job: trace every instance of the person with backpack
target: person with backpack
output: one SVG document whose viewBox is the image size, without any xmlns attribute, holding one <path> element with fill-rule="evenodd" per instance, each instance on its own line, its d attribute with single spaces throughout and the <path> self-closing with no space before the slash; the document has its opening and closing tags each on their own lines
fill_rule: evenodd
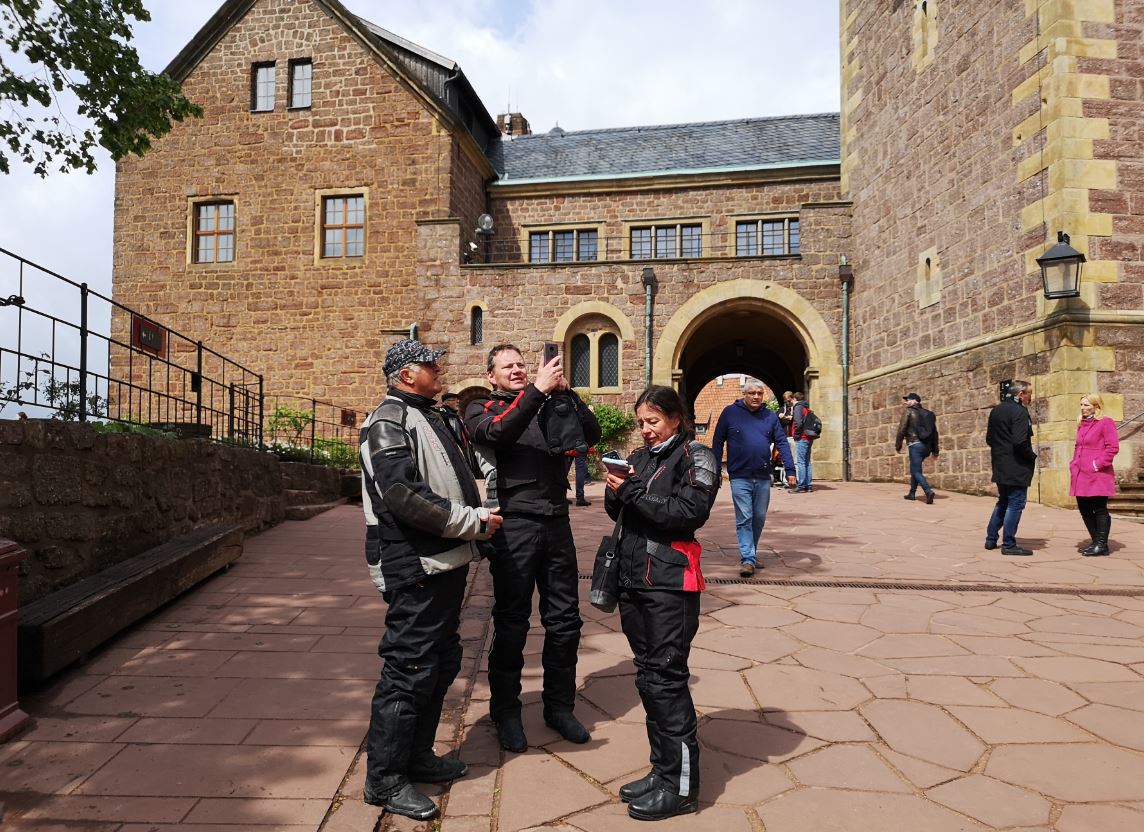
<svg viewBox="0 0 1144 832">
<path fill-rule="evenodd" d="M 792 438 L 795 444 L 796 480 L 795 493 L 808 493 L 813 491 L 811 458 L 812 442 L 821 435 L 822 425 L 821 420 L 809 407 L 804 392 L 794 392 L 795 401 L 792 411 Z"/>
<path fill-rule="evenodd" d="M 470 400 L 463 417 L 469 438 L 481 453 L 495 455 L 497 499 L 505 522 L 491 541 L 495 552 L 489 557 L 494 599 L 492 613 L 494 636 L 488 658 L 489 708 L 501 747 L 518 754 L 529 747 L 521 716 L 522 671 L 534 596 L 539 595 L 540 618 L 545 633 L 541 659 L 543 674 L 541 697 L 544 723 L 570 742 L 587 743 L 591 735 L 573 714 L 576 689 L 576 664 L 582 621 L 579 610 L 576 547 L 568 517 L 569 440 L 585 451 L 600 440 L 600 426 L 594 414 L 570 388 L 559 354 L 540 367 L 531 381 L 521 350 L 511 344 L 497 344 L 488 353 L 487 376 L 493 392 Z M 569 417 L 577 422 L 577 430 L 570 430 Z"/>
<path fill-rule="evenodd" d="M 912 392 L 902 397 L 905 404 L 896 435 L 895 446 L 897 452 L 901 452 L 903 441 L 906 443 L 909 456 L 910 488 L 904 499 L 912 501 L 916 499 L 916 489 L 921 485 L 927 505 L 934 502 L 934 492 L 923 472 L 923 462 L 930 455 L 937 457 L 939 453 L 939 440 L 935 414 L 922 406 L 919 394 Z"/>
</svg>

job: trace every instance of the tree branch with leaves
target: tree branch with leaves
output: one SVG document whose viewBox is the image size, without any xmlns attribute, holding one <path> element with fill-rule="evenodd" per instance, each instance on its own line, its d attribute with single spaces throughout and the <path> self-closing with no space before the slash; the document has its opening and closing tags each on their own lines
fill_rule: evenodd
<svg viewBox="0 0 1144 832">
<path fill-rule="evenodd" d="M 96 168 L 95 147 L 103 146 L 115 161 L 131 153 L 141 155 L 176 122 L 190 116 L 202 116 L 202 109 L 185 97 L 172 77 L 144 69 L 131 42 L 133 21 L 150 21 L 150 15 L 139 0 L 0 0 L 0 123 L 0 172 L 9 173 L 11 158 L 29 165 L 42 178 L 54 167 L 61 172 L 82 169 L 91 174 Z M 60 95 L 68 91 L 78 100 L 76 111 L 85 127 L 69 123 Z"/>
</svg>

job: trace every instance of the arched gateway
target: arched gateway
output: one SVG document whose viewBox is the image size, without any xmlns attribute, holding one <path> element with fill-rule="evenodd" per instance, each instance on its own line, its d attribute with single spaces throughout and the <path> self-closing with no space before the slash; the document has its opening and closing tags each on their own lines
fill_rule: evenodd
<svg viewBox="0 0 1144 832">
<path fill-rule="evenodd" d="M 842 370 L 835 338 L 821 314 L 799 293 L 770 281 L 739 279 L 718 284 L 695 294 L 676 311 L 659 334 L 653 360 L 653 382 L 674 386 L 689 404 L 709 380 L 723 373 L 741 372 L 756 376 L 777 391 L 802 388 L 809 392 L 811 406 L 823 421 L 823 437 L 814 444 L 815 479 L 834 480 L 842 477 Z"/>
</svg>

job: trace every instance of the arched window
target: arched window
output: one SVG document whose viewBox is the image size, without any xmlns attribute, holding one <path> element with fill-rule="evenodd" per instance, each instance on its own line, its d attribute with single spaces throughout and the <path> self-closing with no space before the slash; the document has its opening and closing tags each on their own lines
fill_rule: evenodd
<svg viewBox="0 0 1144 832">
<path fill-rule="evenodd" d="M 614 333 L 604 333 L 598 339 L 598 387 L 619 387 L 619 339 Z"/>
<path fill-rule="evenodd" d="M 570 366 L 570 383 L 572 387 L 585 388 L 590 387 L 591 353 L 590 338 L 584 334 L 578 334 L 572 338 L 570 353 L 571 357 Z"/>
<path fill-rule="evenodd" d="M 480 306 L 475 306 L 471 309 L 470 332 L 470 344 L 477 345 L 483 342 L 483 310 Z"/>
</svg>

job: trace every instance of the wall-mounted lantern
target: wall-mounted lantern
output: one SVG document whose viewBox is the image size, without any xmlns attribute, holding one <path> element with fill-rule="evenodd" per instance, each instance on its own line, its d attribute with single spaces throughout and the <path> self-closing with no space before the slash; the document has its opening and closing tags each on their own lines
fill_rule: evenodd
<svg viewBox="0 0 1144 832">
<path fill-rule="evenodd" d="M 1041 269 L 1044 297 L 1050 300 L 1080 296 L 1079 286 L 1082 264 L 1086 262 L 1085 255 L 1071 247 L 1069 236 L 1063 232 L 1058 232 L 1058 242 L 1041 257 L 1036 260 Z"/>
</svg>

